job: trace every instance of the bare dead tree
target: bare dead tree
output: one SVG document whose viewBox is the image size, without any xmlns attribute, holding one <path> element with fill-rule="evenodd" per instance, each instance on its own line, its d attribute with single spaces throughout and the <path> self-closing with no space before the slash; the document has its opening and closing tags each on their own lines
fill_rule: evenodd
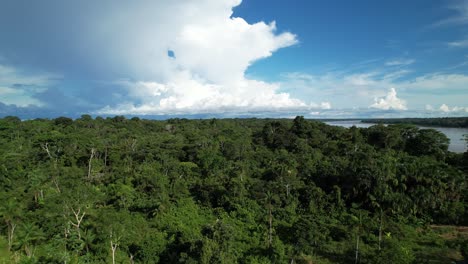
<svg viewBox="0 0 468 264">
<path fill-rule="evenodd" d="M 133 139 L 131 145 L 132 152 L 135 152 L 136 151 L 137 139 Z"/>
<path fill-rule="evenodd" d="M 91 179 L 92 173 L 92 161 L 96 154 L 96 150 L 95 148 L 91 148 L 90 159 L 89 157 L 88 166 L 88 180 Z"/>
<path fill-rule="evenodd" d="M 81 232 L 80 227 L 83 219 L 86 214 L 86 212 L 85 211 L 81 212 L 81 208 L 79 208 L 76 210 L 72 208 L 71 209 L 71 210 L 75 218 L 76 223 L 70 220 L 70 224 L 76 229 L 78 234 L 78 238 L 81 239 Z"/>
<path fill-rule="evenodd" d="M 272 243 L 272 232 L 273 234 L 272 225 L 272 209 L 270 204 L 269 209 L 269 247 L 271 247 Z"/>
<path fill-rule="evenodd" d="M 378 242 L 378 249 L 380 252 L 381 248 L 382 234 L 382 228 L 383 216 L 383 212 L 381 208 L 380 217 L 379 231 Z"/>
<path fill-rule="evenodd" d="M 360 234 L 362 222 L 362 214 L 363 213 L 359 212 L 359 223 L 356 234 L 356 242 L 355 259 L 355 264 L 357 264 L 359 261 L 359 250 Z"/>
<path fill-rule="evenodd" d="M 120 237 L 116 237 L 111 230 L 110 237 L 110 242 L 112 257 L 112 264 L 115 264 L 115 254 L 117 249 L 119 245 L 119 243 Z"/>
<path fill-rule="evenodd" d="M 13 245 L 14 233 L 17 226 L 17 224 L 12 221 L 8 223 L 8 250 L 11 251 Z"/>
<path fill-rule="evenodd" d="M 49 148 L 49 143 L 47 142 L 43 144 L 41 144 L 42 149 L 47 153 L 48 157 L 52 160 L 53 164 L 54 170 L 58 170 L 57 169 L 58 158 L 56 156 L 55 158 L 53 157 L 51 152 Z M 51 177 L 54 184 L 56 188 L 59 193 L 61 192 L 58 182 L 57 177 L 53 176 Z"/>
</svg>

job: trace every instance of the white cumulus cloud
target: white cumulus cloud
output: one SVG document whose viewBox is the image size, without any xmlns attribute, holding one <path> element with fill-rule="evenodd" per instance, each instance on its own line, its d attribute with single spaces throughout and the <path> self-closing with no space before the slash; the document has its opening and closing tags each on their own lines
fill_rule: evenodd
<svg viewBox="0 0 468 264">
<path fill-rule="evenodd" d="M 241 0 L 205 0 L 199 1 L 189 0 L 187 1 L 159 1 L 137 2 L 128 10 L 126 4 L 112 4 L 113 24 L 106 23 L 107 19 L 93 20 L 96 24 L 89 34 L 94 35 L 93 44 L 103 51 L 102 57 L 112 64 L 123 64 L 127 71 L 134 73 L 130 81 L 120 82 L 128 90 L 127 99 L 116 105 L 109 105 L 96 112 L 100 114 L 161 114 L 211 112 L 268 110 L 283 109 L 299 109 L 315 107 L 293 97 L 282 91 L 279 83 L 270 83 L 245 77 L 246 69 L 256 61 L 270 56 L 279 49 L 296 44 L 298 40 L 294 34 L 288 32 L 278 33 L 275 22 L 266 23 L 262 21 L 255 23 L 249 23 L 242 18 L 232 16 L 234 7 L 241 4 Z M 108 46 L 109 41 L 116 45 Z"/>
<path fill-rule="evenodd" d="M 385 110 L 407 110 L 406 101 L 403 100 L 397 97 L 397 93 L 395 89 L 391 88 L 385 97 L 375 99 L 375 103 L 370 106 L 371 108 L 375 108 Z"/>
<path fill-rule="evenodd" d="M 451 107 L 445 104 L 442 104 L 439 108 L 439 110 L 446 113 L 453 112 L 468 112 L 468 107 L 461 107 L 457 106 Z"/>
</svg>

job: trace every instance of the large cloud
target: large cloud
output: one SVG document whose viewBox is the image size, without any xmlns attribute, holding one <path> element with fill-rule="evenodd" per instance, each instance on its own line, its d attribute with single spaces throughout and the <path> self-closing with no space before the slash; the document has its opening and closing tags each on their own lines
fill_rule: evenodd
<svg viewBox="0 0 468 264">
<path fill-rule="evenodd" d="M 308 108 L 313 107 L 280 91 L 278 84 L 246 78 L 245 71 L 255 61 L 269 57 L 277 50 L 298 43 L 297 36 L 288 32 L 277 32 L 275 21 L 250 23 L 239 17 L 233 17 L 233 8 L 241 4 L 241 0 L 130 1 L 85 1 L 65 2 L 54 0 L 30 3 L 19 1 L 6 4 L 0 14 L 0 22 L 12 24 L 24 34 L 8 33 L 9 28 L 0 25 L 0 31 L 8 34 L 10 45 L 0 45 L 5 52 L 18 53 L 31 63 L 42 62 L 32 66 L 55 72 L 63 69 L 71 80 L 91 80 L 116 86 L 115 91 L 109 94 L 96 90 L 94 98 L 109 98 L 96 113 L 109 114 L 119 113 L 138 114 L 154 114 L 176 112 L 216 112 L 234 109 L 245 111 Z M 93 84 L 87 83 L 73 92 L 89 94 Z M 34 45 L 13 45 L 13 43 L 27 43 L 31 38 L 42 39 Z M 8 14 L 20 14 L 28 17 L 28 23 L 23 23 L 22 19 Z M 95 102 L 92 96 L 88 100 Z"/>
<path fill-rule="evenodd" d="M 242 2 L 237 0 L 204 0 L 200 1 L 139 2 L 130 6 L 123 4 L 112 5 L 112 11 L 108 16 L 108 10 L 103 14 L 106 19 L 96 21 L 95 30 L 88 32 L 92 36 L 93 46 L 100 47 L 99 52 L 104 51 L 104 58 L 111 65 L 122 65 L 129 78 L 123 83 L 128 92 L 126 99 L 117 104 L 107 106 L 95 112 L 102 114 L 162 114 L 186 112 L 217 112 L 238 110 L 247 111 L 308 107 L 302 101 L 292 98 L 287 94 L 278 92 L 279 88 L 277 84 L 248 79 L 244 74 L 248 67 L 257 60 L 271 56 L 278 49 L 296 44 L 296 36 L 288 32 L 277 34 L 275 22 L 267 24 L 263 22 L 249 24 L 244 19 L 232 16 L 232 9 Z"/>
</svg>

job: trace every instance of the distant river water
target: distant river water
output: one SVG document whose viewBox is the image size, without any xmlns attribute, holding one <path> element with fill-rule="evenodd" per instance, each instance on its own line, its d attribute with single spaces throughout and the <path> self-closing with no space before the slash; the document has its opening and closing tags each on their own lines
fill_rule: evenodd
<svg viewBox="0 0 468 264">
<path fill-rule="evenodd" d="M 445 134 L 450 140 L 449 151 L 460 153 L 467 151 L 467 147 L 465 142 L 463 139 L 463 135 L 468 133 L 468 128 L 457 128 L 435 127 L 429 127 L 417 126 L 420 128 L 425 128 L 423 129 L 429 128 L 437 130 Z M 345 121 L 335 121 L 325 122 L 326 124 L 348 128 L 353 126 L 365 128 L 369 127 L 376 124 L 363 123 L 359 120 L 347 120 Z"/>
</svg>

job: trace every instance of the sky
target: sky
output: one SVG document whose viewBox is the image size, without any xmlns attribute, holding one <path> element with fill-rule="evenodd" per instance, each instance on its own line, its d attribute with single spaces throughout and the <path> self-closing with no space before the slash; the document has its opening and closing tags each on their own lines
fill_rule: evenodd
<svg viewBox="0 0 468 264">
<path fill-rule="evenodd" d="M 24 118 L 91 115 L 96 116 L 126 115 L 159 118 L 179 116 L 189 117 L 291 117 L 302 115 L 308 118 L 418 117 L 468 116 L 468 0 L 414 0 L 410 1 L 336 0 L 319 1 L 305 0 L 280 1 L 276 0 L 133 0 L 70 1 L 54 0 L 34 1 L 22 0 L 8 1 L 0 1 L 0 116 L 14 115 Z"/>
</svg>

